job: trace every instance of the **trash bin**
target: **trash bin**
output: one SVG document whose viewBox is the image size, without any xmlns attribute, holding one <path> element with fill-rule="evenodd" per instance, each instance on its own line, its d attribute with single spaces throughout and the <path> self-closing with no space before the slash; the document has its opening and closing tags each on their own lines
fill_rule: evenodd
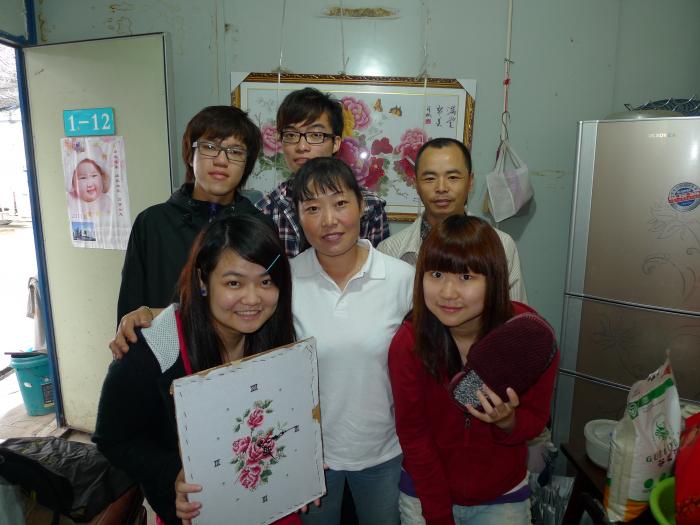
<svg viewBox="0 0 700 525">
<path fill-rule="evenodd" d="M 9 365 L 15 370 L 24 404 L 28 415 L 33 416 L 48 414 L 54 410 L 54 403 L 53 382 L 49 372 L 49 363 L 47 354 L 37 355 L 33 352 L 26 356 L 14 353 Z"/>
</svg>

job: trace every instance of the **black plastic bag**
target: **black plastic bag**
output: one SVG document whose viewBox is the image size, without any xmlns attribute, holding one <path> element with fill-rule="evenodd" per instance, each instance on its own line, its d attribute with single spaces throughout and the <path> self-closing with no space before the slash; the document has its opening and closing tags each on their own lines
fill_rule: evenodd
<svg viewBox="0 0 700 525">
<path fill-rule="evenodd" d="M 124 472 L 112 466 L 93 444 L 68 441 L 60 438 L 48 437 L 46 438 L 15 438 L 9 439 L 0 444 L 0 475 L 10 482 L 20 486 L 39 502 L 54 511 L 53 523 L 58 524 L 60 512 L 77 522 L 88 522 L 105 508 L 128 490 L 134 483 Z"/>
</svg>

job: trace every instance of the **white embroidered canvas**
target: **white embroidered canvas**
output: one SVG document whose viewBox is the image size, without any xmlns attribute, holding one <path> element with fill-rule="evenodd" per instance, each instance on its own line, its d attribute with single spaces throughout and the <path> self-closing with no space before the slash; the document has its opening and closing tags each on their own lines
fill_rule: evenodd
<svg viewBox="0 0 700 525">
<path fill-rule="evenodd" d="M 237 523 L 266 525 L 294 511 L 325 493 L 318 393 L 318 374 L 315 339 L 311 338 L 295 344 L 174 381 L 174 393 L 179 439 L 186 481 L 204 486 L 202 492 L 193 495 L 191 499 L 202 503 L 201 515 L 192 521 L 197 525 Z"/>
</svg>

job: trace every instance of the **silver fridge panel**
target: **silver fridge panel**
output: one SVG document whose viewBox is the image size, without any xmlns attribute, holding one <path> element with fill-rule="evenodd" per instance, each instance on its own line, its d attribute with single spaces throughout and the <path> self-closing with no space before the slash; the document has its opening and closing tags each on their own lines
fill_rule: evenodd
<svg viewBox="0 0 700 525">
<path fill-rule="evenodd" d="M 565 295 L 563 328 L 561 344 L 562 356 L 560 363 L 561 372 L 558 381 L 554 416 L 557 442 L 566 441 L 577 434 L 588 420 L 597 418 L 618 419 L 617 412 L 624 408 L 628 388 L 635 382 L 646 377 L 663 363 L 668 348 L 680 397 L 700 403 L 700 316 L 634 307 Z M 569 376 L 579 376 L 575 381 Z"/>
<path fill-rule="evenodd" d="M 634 382 L 644 378 L 663 363 L 668 348 L 680 397 L 700 401 L 700 317 L 634 307 L 618 304 L 567 296 L 565 300 L 566 317 L 564 321 L 561 368 L 570 370 L 629 387 Z"/>
<path fill-rule="evenodd" d="M 622 418 L 626 406 L 627 392 L 622 390 L 566 375 L 560 375 L 558 379 L 555 401 L 553 426 L 552 430 L 554 443 L 565 443 L 571 441 L 584 441 L 583 429 L 587 422 L 594 419 L 603 419 L 618 420 Z"/>
<path fill-rule="evenodd" d="M 683 312 L 700 313 L 700 207 L 673 207 L 668 200 L 677 184 L 690 183 L 700 187 L 700 118 L 631 120 L 580 123 L 569 265 L 567 279 L 567 293 Z"/>
</svg>

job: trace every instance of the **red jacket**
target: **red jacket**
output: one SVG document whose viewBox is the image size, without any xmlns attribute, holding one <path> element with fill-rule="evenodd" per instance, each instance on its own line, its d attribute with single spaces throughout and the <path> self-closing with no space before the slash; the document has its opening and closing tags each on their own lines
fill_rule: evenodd
<svg viewBox="0 0 700 525">
<path fill-rule="evenodd" d="M 516 409 L 516 422 L 510 435 L 491 424 L 484 423 L 471 416 L 471 426 L 465 426 L 465 412 L 457 407 L 446 387 L 448 377 L 440 384 L 430 375 L 414 352 L 415 338 L 411 321 L 405 321 L 393 339 L 389 352 L 389 370 L 393 393 L 397 432 L 404 455 L 404 467 L 411 476 L 428 525 L 453 525 L 452 505 L 472 506 L 482 504 L 495 499 L 510 490 L 526 477 L 527 448 L 526 441 L 538 436 L 548 421 L 555 377 L 559 358 L 558 354 L 538 382 L 520 397 L 520 404 Z M 525 305 L 514 303 L 516 314 L 531 310 Z"/>
</svg>

